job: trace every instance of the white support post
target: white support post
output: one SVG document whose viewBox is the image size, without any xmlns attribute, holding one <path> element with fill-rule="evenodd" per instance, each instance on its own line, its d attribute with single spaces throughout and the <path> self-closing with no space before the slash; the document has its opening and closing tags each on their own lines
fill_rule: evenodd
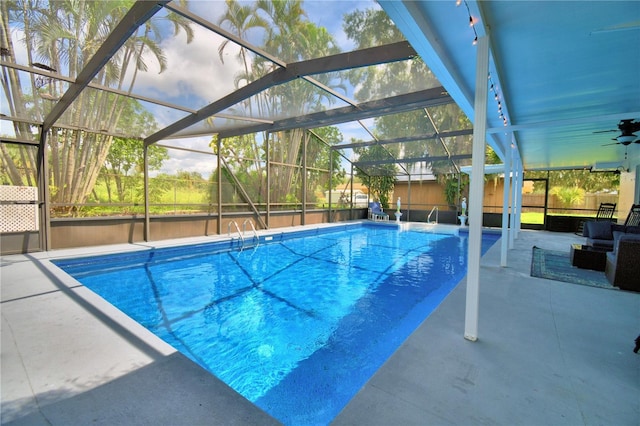
<svg viewBox="0 0 640 426">
<path fill-rule="evenodd" d="M 510 248 L 514 248 L 514 241 L 517 235 L 520 223 L 519 219 L 521 212 L 522 177 L 521 165 L 518 159 L 514 159 L 512 168 L 513 172 L 512 181 L 512 211 L 510 223 L 511 231 L 509 241 Z"/>
<path fill-rule="evenodd" d="M 520 209 L 518 205 L 518 200 L 516 192 L 518 187 L 518 168 L 517 162 L 514 161 L 512 168 L 512 173 L 511 194 L 512 204 L 510 222 L 510 226 L 511 232 L 509 236 L 509 246 L 511 249 L 514 248 L 515 231 L 516 222 L 516 218 L 520 213 Z"/>
<path fill-rule="evenodd" d="M 504 156 L 504 177 L 503 200 L 502 223 L 501 250 L 501 259 L 500 263 L 501 267 L 506 267 L 509 247 L 509 223 L 510 217 L 509 213 L 510 211 L 509 206 L 511 182 L 512 156 L 513 148 L 508 147 Z"/>
<path fill-rule="evenodd" d="M 477 46 L 477 57 L 475 91 L 474 112 L 474 122 L 472 156 L 472 170 L 470 179 L 469 208 L 469 242 L 465 318 L 465 325 L 464 338 L 471 341 L 476 341 L 478 337 L 479 295 L 479 280 L 482 234 L 482 222 L 483 210 L 485 150 L 487 108 L 489 60 L 489 40 L 487 35 L 479 38 Z"/>
<path fill-rule="evenodd" d="M 521 221 L 522 201 L 522 196 L 524 181 L 523 165 L 522 165 L 521 161 L 518 161 L 517 171 L 518 171 L 517 175 L 516 198 L 516 204 L 518 208 L 518 213 L 515 217 L 514 238 L 517 238 L 521 229 Z"/>
</svg>

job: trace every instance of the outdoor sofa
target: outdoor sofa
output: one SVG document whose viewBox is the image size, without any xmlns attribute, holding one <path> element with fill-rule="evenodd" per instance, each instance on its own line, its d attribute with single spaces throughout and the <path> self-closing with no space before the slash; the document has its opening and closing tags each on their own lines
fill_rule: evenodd
<svg viewBox="0 0 640 426">
<path fill-rule="evenodd" d="M 625 222 L 621 225 L 614 222 L 606 220 L 602 221 L 597 219 L 586 222 L 583 229 L 583 234 L 587 239 L 587 244 L 596 247 L 603 248 L 607 250 L 614 250 L 615 239 L 615 235 L 621 236 L 623 234 L 640 234 L 640 204 L 633 204 L 626 218 Z"/>
<path fill-rule="evenodd" d="M 614 235 L 614 250 L 606 253 L 606 260 L 605 275 L 611 284 L 625 290 L 640 292 L 640 234 L 624 233 L 615 230 Z"/>
<path fill-rule="evenodd" d="M 583 236 L 586 237 L 586 244 L 591 246 L 610 250 L 614 250 L 614 235 L 633 234 L 640 234 L 640 226 L 630 226 L 618 224 L 610 221 L 589 221 L 585 223 L 583 230 Z"/>
<path fill-rule="evenodd" d="M 623 225 L 608 221 L 587 221 L 584 226 L 583 234 L 587 239 L 587 245 L 608 250 L 606 257 L 605 275 L 611 284 L 625 290 L 640 291 L 640 226 Z"/>
</svg>

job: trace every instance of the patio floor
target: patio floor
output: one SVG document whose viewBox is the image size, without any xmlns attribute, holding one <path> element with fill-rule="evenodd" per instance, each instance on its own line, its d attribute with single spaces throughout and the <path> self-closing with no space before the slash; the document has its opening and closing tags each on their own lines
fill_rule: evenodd
<svg viewBox="0 0 640 426">
<path fill-rule="evenodd" d="M 334 425 L 446 424 L 569 425 L 605 424 L 639 425 L 640 413 L 640 356 L 633 353 L 633 340 L 640 332 L 640 294 L 569 284 L 529 276 L 532 246 L 567 251 L 571 243 L 583 241 L 576 235 L 522 230 L 510 254 L 507 268 L 499 267 L 500 246 L 499 242 L 482 258 L 480 296 L 479 341 L 470 342 L 463 339 L 465 295 L 464 280 L 367 383 L 336 418 Z M 2 327 L 1 370 L 1 412 L 3 424 L 27 425 L 122 424 L 132 425 L 277 424 L 272 418 L 81 285 L 48 265 L 50 258 L 102 252 L 130 250 L 141 245 L 126 245 L 2 257 L 0 270 Z"/>
</svg>

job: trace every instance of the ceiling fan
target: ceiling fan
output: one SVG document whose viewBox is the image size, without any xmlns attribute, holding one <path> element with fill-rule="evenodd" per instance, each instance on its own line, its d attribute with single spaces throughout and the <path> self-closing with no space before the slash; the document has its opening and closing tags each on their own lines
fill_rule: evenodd
<svg viewBox="0 0 640 426">
<path fill-rule="evenodd" d="M 623 23 L 616 25 L 601 28 L 591 31 L 589 35 L 594 35 L 604 33 L 617 32 L 621 31 L 636 30 L 640 29 L 640 21 L 631 21 L 629 22 Z"/>
<path fill-rule="evenodd" d="M 625 119 L 620 121 L 617 130 L 611 130 L 597 131 L 592 133 L 622 132 L 621 134 L 615 138 L 611 139 L 617 142 L 604 145 L 609 145 L 620 144 L 626 146 L 630 145 L 632 143 L 640 143 L 640 139 L 633 133 L 640 131 L 640 122 L 637 122 L 633 119 Z"/>
</svg>

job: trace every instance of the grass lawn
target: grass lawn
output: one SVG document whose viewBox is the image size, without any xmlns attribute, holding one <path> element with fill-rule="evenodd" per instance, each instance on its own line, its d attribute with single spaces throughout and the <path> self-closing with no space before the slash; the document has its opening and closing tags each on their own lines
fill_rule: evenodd
<svg viewBox="0 0 640 426">
<path fill-rule="evenodd" d="M 544 222 L 544 214 L 540 212 L 524 212 L 526 213 L 521 213 L 521 223 L 536 224 L 540 224 L 541 226 Z"/>
</svg>

